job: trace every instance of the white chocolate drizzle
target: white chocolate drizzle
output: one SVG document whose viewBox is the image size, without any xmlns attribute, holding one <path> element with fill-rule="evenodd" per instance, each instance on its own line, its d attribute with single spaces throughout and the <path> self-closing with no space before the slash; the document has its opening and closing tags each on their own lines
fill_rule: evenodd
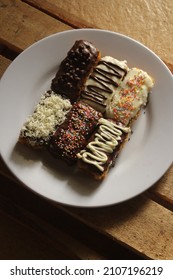
<svg viewBox="0 0 173 280">
<path fill-rule="evenodd" d="M 124 127 L 116 124 L 116 123 L 103 118 L 102 117 L 99 121 L 99 127 L 98 131 L 95 135 L 95 139 L 88 144 L 86 148 L 79 153 L 77 155 L 78 158 L 83 160 L 86 163 L 94 165 L 96 167 L 102 172 L 104 171 L 104 164 L 107 162 L 108 158 L 107 154 L 112 153 L 117 145 L 118 145 L 121 138 L 123 132 L 127 133 L 131 132 L 129 127 Z"/>
</svg>

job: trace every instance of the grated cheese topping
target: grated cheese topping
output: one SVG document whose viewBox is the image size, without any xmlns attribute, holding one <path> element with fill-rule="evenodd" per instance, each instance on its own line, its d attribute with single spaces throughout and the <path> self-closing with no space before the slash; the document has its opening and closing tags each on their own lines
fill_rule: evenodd
<svg viewBox="0 0 173 280">
<path fill-rule="evenodd" d="M 56 94 L 52 91 L 50 92 L 46 92 L 43 96 L 42 94 L 41 99 L 40 101 L 35 108 L 33 114 L 28 117 L 22 128 L 20 133 L 21 137 L 25 137 L 46 139 L 50 137 L 55 131 L 57 126 L 64 122 L 67 113 L 68 113 L 72 106 L 69 100 L 67 99 L 62 98 L 60 95 Z"/>
</svg>

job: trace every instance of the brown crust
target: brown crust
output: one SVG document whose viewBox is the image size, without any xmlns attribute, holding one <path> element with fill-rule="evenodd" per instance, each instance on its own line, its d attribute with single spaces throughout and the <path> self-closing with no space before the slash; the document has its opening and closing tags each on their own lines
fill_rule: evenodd
<svg viewBox="0 0 173 280">
<path fill-rule="evenodd" d="M 38 139 L 29 137 L 24 137 L 20 135 L 18 139 L 18 142 L 23 145 L 25 145 L 34 149 L 45 150 L 47 146 L 48 143 L 49 142 L 42 139 Z"/>
</svg>

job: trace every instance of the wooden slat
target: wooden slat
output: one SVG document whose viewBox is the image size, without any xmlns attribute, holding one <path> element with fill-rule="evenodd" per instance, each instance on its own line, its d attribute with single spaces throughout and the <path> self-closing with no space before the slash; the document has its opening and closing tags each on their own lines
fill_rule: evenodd
<svg viewBox="0 0 173 280">
<path fill-rule="evenodd" d="M 1 188 L 0 189 L 0 210 L 17 220 L 21 225 L 25 225 L 42 236 L 43 237 L 50 242 L 52 242 L 55 248 L 57 243 L 57 249 L 63 252 L 74 258 L 74 256 L 80 259 L 113 259 L 117 257 L 118 259 L 125 258 L 135 259 L 140 257 L 126 249 L 90 228 L 67 214 L 58 207 L 56 207 L 47 200 L 39 196 L 20 185 L 11 182 L 0 175 Z"/>
<path fill-rule="evenodd" d="M 173 211 L 173 164 L 172 164 L 168 171 L 162 177 L 151 189 L 150 187 L 149 193 L 150 197 Z M 165 63 L 168 67 L 173 74 L 173 64 L 165 62 Z"/>
<path fill-rule="evenodd" d="M 10 65 L 11 61 L 10 60 L 6 58 L 1 55 L 0 56 L 0 79 L 1 77 L 9 65 Z"/>
<path fill-rule="evenodd" d="M 85 26 L 89 26 L 102 29 L 105 29 L 121 33 L 131 37 L 146 45 L 164 60 L 168 61 L 173 64 L 172 46 L 173 36 L 172 28 L 173 24 L 173 19 L 171 11 L 173 10 L 173 1 L 169 0 L 161 1 L 163 0 L 150 0 L 152 1 L 135 0 L 131 1 L 127 0 L 121 1 L 121 4 L 114 0 L 84 0 L 86 1 L 77 0 L 73 1 L 69 0 L 44 0 L 46 1 L 38 0 L 24 0 L 28 3 L 42 10 L 47 11 L 56 17 L 57 17 L 63 21 L 70 22 L 79 27 Z M 159 37 L 158 34 L 158 29 L 159 31 Z"/>
<path fill-rule="evenodd" d="M 33 231 L 32 235 L 36 234 L 40 235 L 42 239 L 44 238 L 49 242 L 53 249 L 52 251 L 55 252 L 55 248 L 63 257 L 63 253 L 66 254 L 66 258 L 75 259 L 104 259 L 104 255 L 97 253 L 94 249 L 90 248 L 83 243 L 77 239 L 72 237 L 70 234 L 63 231 L 57 227 L 51 225 L 51 223 L 46 222 L 42 217 L 42 219 L 16 204 L 12 201 L 6 199 L 0 195 L 0 212 L 8 213 L 9 216 L 16 220 L 22 225 L 24 225 Z"/>
<path fill-rule="evenodd" d="M 142 195 L 122 204 L 110 207 L 97 209 L 76 209 L 66 208 L 69 214 L 71 214 L 96 230 L 108 236 L 146 257 L 152 259 L 173 259 L 173 212 L 170 211 Z"/>
<path fill-rule="evenodd" d="M 173 164 L 169 169 L 164 175 L 149 191 L 149 196 L 156 201 L 161 204 L 173 211 Z"/>
<path fill-rule="evenodd" d="M 49 35 L 62 31 L 71 29 L 71 27 L 47 15 L 25 3 L 24 3 L 19 0 L 1 0 L 0 13 L 0 26 L 3 27 L 0 31 L 0 43 L 2 43 L 13 49 L 15 51 L 20 52 L 35 42 Z"/>
<path fill-rule="evenodd" d="M 54 2 L 48 1 L 36 0 L 23 0 L 23 2 L 27 3 L 34 7 L 39 9 L 40 10 L 65 23 L 74 28 L 96 28 L 97 26 L 84 20 L 77 16 L 76 16 L 68 11 L 68 14 L 65 9 L 60 8 L 60 5 L 58 5 L 58 1 L 52 1 Z M 67 1 L 66 2 L 68 5 L 69 7 L 74 4 L 70 1 L 67 3 Z"/>
<path fill-rule="evenodd" d="M 38 260 L 47 259 L 54 259 L 58 260 L 67 259 L 72 259 L 72 255 L 67 253 L 69 252 L 63 250 L 62 246 L 58 246 L 58 243 L 53 244 L 48 240 L 40 234 L 38 232 L 36 233 L 29 227 L 18 222 L 0 210 L 0 238 L 1 242 L 0 244 L 1 248 L 0 253 L 0 260 L 14 260 L 21 259 L 19 260 L 25 259 L 23 260 L 32 259 L 40 259 Z"/>
</svg>

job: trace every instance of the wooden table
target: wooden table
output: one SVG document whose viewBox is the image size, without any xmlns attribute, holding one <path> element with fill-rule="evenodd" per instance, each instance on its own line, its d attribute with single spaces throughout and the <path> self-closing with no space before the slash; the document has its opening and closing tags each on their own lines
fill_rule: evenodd
<svg viewBox="0 0 173 280">
<path fill-rule="evenodd" d="M 91 209 L 85 209 L 61 206 L 41 198 L 22 186 L 10 172 L 0 158 L 0 259 L 7 259 L 173 259 L 173 166 L 171 166 L 164 176 L 153 186 L 140 196 L 118 205 L 103 208 Z M 173 20 L 172 16 L 173 0 L 144 0 L 106 0 L 84 0 L 44 0 L 0 0 L 0 21 L 1 25 L 0 34 L 0 74 L 2 74 L 14 58 L 30 45 L 44 37 L 61 31 L 87 27 L 111 30 L 125 34 L 143 43 L 155 52 L 169 67 L 173 72 L 173 55 L 172 51 L 173 33 Z"/>
</svg>

